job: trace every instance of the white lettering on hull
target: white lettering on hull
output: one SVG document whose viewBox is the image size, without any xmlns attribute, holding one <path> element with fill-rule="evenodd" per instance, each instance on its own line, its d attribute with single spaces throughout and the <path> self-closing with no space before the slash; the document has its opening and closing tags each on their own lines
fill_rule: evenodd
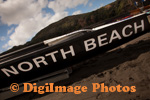
<svg viewBox="0 0 150 100">
<path fill-rule="evenodd" d="M 62 60 L 68 59 L 68 57 L 66 56 L 71 55 L 72 57 L 76 56 L 75 50 L 73 45 L 71 45 L 70 44 L 69 49 L 65 50 L 63 48 L 59 50 L 54 51 L 46 54 L 44 56 L 40 56 L 32 59 L 32 61 L 33 63 L 27 61 L 21 62 L 15 66 L 11 66 L 8 68 L 2 68 L 1 70 L 7 77 L 11 77 L 11 75 L 17 75 L 21 73 L 19 72 L 28 72 L 32 70 L 33 70 L 33 68 L 40 68 L 41 66 L 41 64 L 47 66 L 50 64 L 48 62 L 54 63 L 58 62 L 57 56 L 58 54 L 62 56 Z M 145 30 L 144 21 L 145 20 L 141 20 L 141 23 L 139 24 L 136 23 L 138 22 L 134 22 L 133 25 L 131 25 L 129 24 L 123 27 L 121 33 L 118 32 L 117 29 L 112 30 L 112 32 L 111 33 L 98 33 L 101 34 L 96 37 L 98 38 L 90 38 L 84 41 L 84 44 L 85 52 L 88 52 L 100 47 L 105 46 L 109 44 L 114 43 L 112 42 L 118 40 L 118 42 L 124 38 L 126 38 L 138 33 L 140 30 L 140 32 Z M 108 38 L 108 34 L 110 35 L 110 38 Z M 47 59 L 49 61 L 46 61 L 46 57 Z M 128 32 L 127 34 L 127 30 L 129 30 Z M 49 57 L 51 57 L 51 59 L 48 58 Z M 35 67 L 34 66 L 35 64 Z"/>
</svg>

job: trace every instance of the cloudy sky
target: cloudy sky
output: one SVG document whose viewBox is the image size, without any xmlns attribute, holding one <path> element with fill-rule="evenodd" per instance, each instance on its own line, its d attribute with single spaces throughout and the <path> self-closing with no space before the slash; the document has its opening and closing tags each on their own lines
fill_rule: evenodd
<svg viewBox="0 0 150 100">
<path fill-rule="evenodd" d="M 14 46 L 17 46 L 25 43 L 30 40 L 33 36 L 43 28 L 50 24 L 59 20 L 67 16 L 80 14 L 92 11 L 105 5 L 114 1 L 116 0 L 0 0 L 0 52 L 6 51 L 7 50 Z"/>
</svg>

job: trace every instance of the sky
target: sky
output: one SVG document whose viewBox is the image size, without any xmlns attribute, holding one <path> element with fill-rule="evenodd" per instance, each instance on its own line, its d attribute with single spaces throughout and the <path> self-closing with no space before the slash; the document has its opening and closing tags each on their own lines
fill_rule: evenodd
<svg viewBox="0 0 150 100">
<path fill-rule="evenodd" d="M 116 0 L 0 0 L 0 53 L 1 53 L 13 47 L 14 46 L 22 45 L 29 41 L 42 29 L 50 24 L 60 20 L 61 19 L 67 16 L 75 15 L 85 13 L 90 12 L 97 9 L 114 1 Z"/>
</svg>

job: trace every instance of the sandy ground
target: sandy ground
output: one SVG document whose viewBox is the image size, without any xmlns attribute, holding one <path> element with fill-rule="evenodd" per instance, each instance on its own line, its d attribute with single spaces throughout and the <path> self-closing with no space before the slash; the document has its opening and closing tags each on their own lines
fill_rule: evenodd
<svg viewBox="0 0 150 100">
<path fill-rule="evenodd" d="M 91 76 L 73 84 L 71 85 L 74 86 L 87 86 L 88 88 L 88 92 L 77 95 L 73 93 L 54 93 L 36 100 L 97 100 L 95 99 L 104 100 L 149 100 L 150 98 L 150 63 L 146 63 L 149 62 L 150 62 L 150 52 L 146 52 L 148 53 L 141 54 L 137 59 L 130 61 L 126 62 L 115 67 L 111 69 L 98 74 L 95 74 Z M 108 92 L 110 93 L 103 93 L 99 91 L 101 90 L 97 90 L 97 93 L 92 93 L 92 89 L 93 87 L 91 83 L 104 83 L 108 86 L 115 86 L 119 84 L 122 86 L 136 86 L 136 92 L 134 93 L 129 92 L 125 93 L 121 92 L 121 93 L 116 92 L 114 93 Z"/>
<path fill-rule="evenodd" d="M 39 95 L 36 93 L 24 94 L 13 98 L 10 100 L 28 100 L 32 99 L 41 100 L 98 100 L 96 99 L 103 100 L 150 100 L 150 33 L 148 33 L 132 41 L 112 50 L 105 53 L 89 59 L 76 65 L 72 66 L 73 70 L 73 72 L 70 76 L 70 78 L 57 83 L 56 84 L 56 85 L 61 86 L 65 85 L 68 86 L 68 85 L 75 86 L 79 86 L 79 85 L 88 87 L 88 91 L 84 93 L 79 94 L 69 93 L 47 93 L 43 95 Z M 134 93 L 128 92 L 126 93 L 122 92 L 120 93 L 116 92 L 112 93 L 108 92 L 109 93 L 103 93 L 99 91 L 95 93 L 92 92 L 92 83 L 104 83 L 108 86 L 115 86 L 119 84 L 123 86 L 136 86 L 136 92 Z"/>
</svg>

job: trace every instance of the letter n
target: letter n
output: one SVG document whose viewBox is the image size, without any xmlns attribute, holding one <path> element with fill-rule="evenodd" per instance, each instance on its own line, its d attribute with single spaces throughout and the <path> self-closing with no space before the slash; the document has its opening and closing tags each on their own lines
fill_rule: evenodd
<svg viewBox="0 0 150 100">
<path fill-rule="evenodd" d="M 10 74 L 8 73 L 11 73 L 15 75 L 19 74 L 19 72 L 12 66 L 10 66 L 11 70 L 9 69 L 4 68 L 0 70 L 3 72 L 9 77 L 10 77 Z"/>
</svg>

